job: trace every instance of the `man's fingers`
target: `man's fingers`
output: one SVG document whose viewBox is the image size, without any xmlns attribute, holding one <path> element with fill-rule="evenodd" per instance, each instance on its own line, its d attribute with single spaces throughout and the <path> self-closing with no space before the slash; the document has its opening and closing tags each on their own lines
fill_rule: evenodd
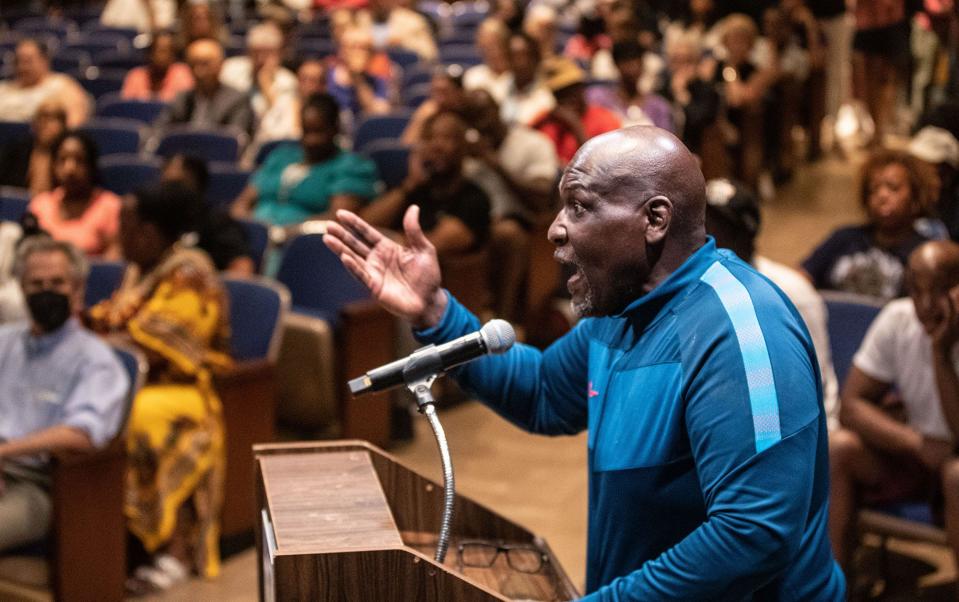
<svg viewBox="0 0 959 602">
<path fill-rule="evenodd" d="M 351 274 L 354 277 L 376 295 L 376 291 L 373 290 L 373 281 L 372 277 L 361 263 L 352 255 L 348 253 L 340 256 L 342 263 Z"/>
<path fill-rule="evenodd" d="M 352 232 L 338 224 L 331 222 L 327 228 L 327 234 L 337 238 L 339 242 L 349 248 L 360 257 L 365 258 L 370 254 L 371 248 L 365 242 L 361 240 Z"/>
<path fill-rule="evenodd" d="M 371 248 L 375 246 L 383 237 L 382 233 L 354 213 L 343 209 L 336 211 L 336 216 L 340 226 L 345 230 L 347 228 L 354 233 L 359 240 Z"/>
<path fill-rule="evenodd" d="M 414 204 L 409 207 L 406 212 L 403 219 L 403 225 L 407 240 L 411 247 L 416 250 L 423 250 L 431 247 L 431 244 L 423 232 L 419 222 L 419 206 Z"/>
</svg>

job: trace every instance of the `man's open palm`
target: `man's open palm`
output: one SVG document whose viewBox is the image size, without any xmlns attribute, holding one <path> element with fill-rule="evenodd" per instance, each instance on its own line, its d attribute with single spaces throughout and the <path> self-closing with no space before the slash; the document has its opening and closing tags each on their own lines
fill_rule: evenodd
<svg viewBox="0 0 959 602">
<path fill-rule="evenodd" d="M 370 290 L 372 294 L 385 309 L 420 326 L 435 324 L 435 304 L 441 281 L 439 265 L 435 249 L 423 233 L 419 223 L 419 208 L 414 205 L 407 210 L 403 221 L 407 242 L 405 246 L 393 241 L 353 213 L 341 210 L 337 212 L 337 221 L 329 224 L 324 241 L 331 250 L 338 255 L 346 268 Z"/>
</svg>

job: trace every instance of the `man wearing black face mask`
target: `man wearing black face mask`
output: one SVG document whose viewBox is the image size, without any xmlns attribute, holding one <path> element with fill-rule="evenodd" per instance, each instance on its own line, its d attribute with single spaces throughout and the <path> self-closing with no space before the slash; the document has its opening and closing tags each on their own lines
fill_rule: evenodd
<svg viewBox="0 0 959 602">
<path fill-rule="evenodd" d="M 30 314 L 30 320 L 0 327 L 0 552 L 44 538 L 49 527 L 51 507 L 46 470 L 49 455 L 90 451 L 108 443 L 118 430 L 129 385 L 128 376 L 117 358 L 107 345 L 82 327 L 75 316 L 81 307 L 87 263 L 73 246 L 38 235 L 21 244 L 13 271 L 19 279 Z"/>
</svg>

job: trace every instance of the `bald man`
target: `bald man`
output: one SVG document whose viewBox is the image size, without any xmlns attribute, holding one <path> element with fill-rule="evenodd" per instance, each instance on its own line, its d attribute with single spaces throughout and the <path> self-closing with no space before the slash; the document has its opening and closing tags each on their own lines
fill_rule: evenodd
<svg viewBox="0 0 959 602">
<path fill-rule="evenodd" d="M 836 557 L 844 566 L 854 549 L 854 521 L 858 502 L 877 504 L 906 501 L 932 501 L 935 507 L 944 501 L 944 520 L 954 552 L 959 562 L 959 459 L 956 454 L 956 436 L 959 432 L 959 358 L 955 344 L 959 341 L 959 244 L 947 241 L 925 243 L 910 254 L 906 277 L 910 297 L 888 303 L 867 331 L 842 390 L 840 416 L 842 428 L 830 438 L 831 484 L 830 532 Z M 895 388 L 905 408 L 905 421 L 900 421 L 880 409 L 882 399 Z"/>
<path fill-rule="evenodd" d="M 505 418 L 530 431 L 555 435 L 589 430 L 589 527 L 586 600 L 841 600 L 846 583 L 831 553 L 827 536 L 827 435 L 814 349 L 800 316 L 782 293 L 729 251 L 719 251 L 704 231 L 705 183 L 695 159 L 675 136 L 654 127 L 632 127 L 596 137 L 582 147 L 565 170 L 559 188 L 563 204 L 549 231 L 556 258 L 574 273 L 567 283 L 575 311 L 585 319 L 544 352 L 519 343 L 504 355 L 484 357 L 455 371 L 458 381 Z M 328 245 L 388 310 L 411 321 L 420 340 L 438 344 L 480 328 L 479 321 L 442 288 L 434 250 L 420 230 L 415 206 L 405 216 L 408 247 L 398 246 L 348 212 L 341 212 L 325 237 Z"/>
<path fill-rule="evenodd" d="M 179 93 L 159 117 L 155 125 L 161 131 L 173 125 L 184 124 L 213 129 L 223 126 L 233 126 L 248 134 L 252 134 L 254 118 L 248 95 L 220 82 L 220 75 L 224 60 L 224 51 L 219 42 L 211 39 L 200 39 L 187 46 L 186 59 L 195 80 L 195 89 Z"/>
</svg>

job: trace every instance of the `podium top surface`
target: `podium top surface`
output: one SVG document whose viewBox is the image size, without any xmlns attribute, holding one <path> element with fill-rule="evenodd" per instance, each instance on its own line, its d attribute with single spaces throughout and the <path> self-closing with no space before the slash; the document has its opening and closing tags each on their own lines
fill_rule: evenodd
<svg viewBox="0 0 959 602">
<path fill-rule="evenodd" d="M 404 546 L 368 451 L 344 451 L 329 453 L 297 453 L 259 456 L 267 505 L 269 509 L 274 532 L 277 554 L 309 554 Z"/>
</svg>

